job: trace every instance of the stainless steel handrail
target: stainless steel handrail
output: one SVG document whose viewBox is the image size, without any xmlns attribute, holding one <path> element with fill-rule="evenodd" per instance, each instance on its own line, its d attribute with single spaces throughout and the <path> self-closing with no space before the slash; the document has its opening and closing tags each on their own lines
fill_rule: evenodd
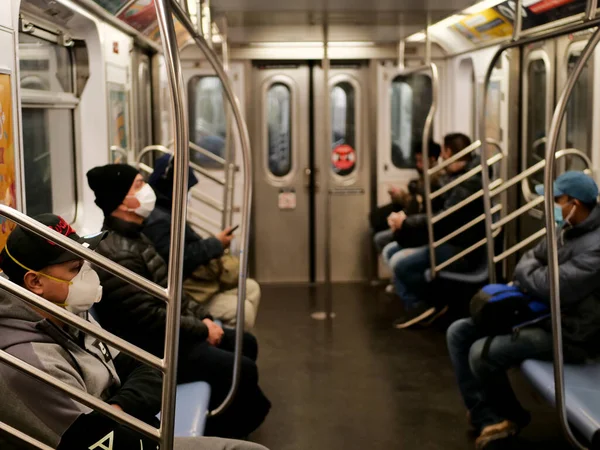
<svg viewBox="0 0 600 450">
<path fill-rule="evenodd" d="M 193 162 L 189 162 L 189 166 L 195 171 L 201 174 L 212 181 L 213 181 L 220 185 L 225 186 L 225 180 L 216 176 L 209 171 L 203 168 L 197 164 Z M 150 152 L 154 151 L 158 151 L 164 154 L 173 154 L 169 148 L 165 146 L 161 145 L 149 145 L 143 149 L 138 156 L 138 167 L 143 164 L 141 159 L 145 156 Z M 144 169 L 145 171 L 150 166 L 145 166 Z"/>
<path fill-rule="evenodd" d="M 189 146 L 190 150 L 193 150 L 224 166 L 227 164 L 227 160 L 209 151 L 190 141 Z M 167 143 L 166 147 L 171 148 L 173 145 L 174 141 L 172 140 Z"/>
<path fill-rule="evenodd" d="M 482 197 L 483 195 L 483 189 L 478 191 L 455 205 L 432 217 L 431 220 L 434 224 L 440 221 L 461 209 L 468 204 Z M 494 186 L 495 187 L 501 185 L 503 180 L 502 179 L 498 179 L 491 183 L 490 187 Z"/>
<path fill-rule="evenodd" d="M 492 74 L 501 55 L 507 50 L 514 48 L 520 47 L 561 36 L 579 32 L 596 26 L 600 26 L 600 18 L 595 18 L 555 29 L 542 33 L 505 43 L 498 48 L 489 63 L 483 83 L 484 89 L 480 105 L 479 136 L 479 140 L 484 140 L 486 136 L 486 129 L 487 101 L 489 93 L 489 86 Z M 493 260 L 493 255 L 494 245 L 491 234 L 491 202 L 488 194 L 484 198 L 484 206 L 486 213 L 486 228 L 488 243 L 488 266 L 490 274 L 490 282 L 494 282 L 496 278 L 495 267 Z M 482 173 L 484 189 L 489 189 L 489 172 L 485 169 Z M 588 3 L 594 0 L 588 0 Z"/>
<path fill-rule="evenodd" d="M 491 191 L 489 196 L 493 197 L 503 192 L 522 181 L 526 181 L 526 179 L 535 173 L 541 171 L 546 166 L 546 161 L 543 160 L 528 168 L 504 183 L 503 185 Z M 582 159 L 588 168 L 592 168 L 592 162 L 588 155 L 577 149 L 565 149 L 557 151 L 555 157 L 558 160 L 567 156 L 576 156 Z M 536 196 L 532 198 L 537 198 L 537 194 Z"/>
<path fill-rule="evenodd" d="M 429 169 L 429 175 L 433 175 L 436 173 L 441 171 L 450 165 L 476 150 L 481 146 L 481 142 L 478 140 L 472 143 L 467 147 L 449 158 L 437 164 L 433 167 Z"/>
<path fill-rule="evenodd" d="M 545 195 L 545 214 L 547 234 L 547 245 L 549 280 L 553 337 L 555 395 L 556 405 L 562 429 L 567 439 L 573 447 L 580 449 L 585 449 L 573 435 L 567 418 L 563 366 L 564 366 L 562 332 L 560 290 L 560 278 L 558 258 L 557 239 L 554 212 L 554 186 L 555 152 L 558 142 L 560 129 L 565 115 L 568 102 L 574 88 L 585 66 L 593 54 L 600 40 L 600 27 L 593 34 L 580 56 L 558 100 L 552 119 L 548 136 L 548 144 L 546 150 L 546 166 L 544 175 Z M 590 3 L 597 0 L 588 0 L 588 8 Z"/>
<path fill-rule="evenodd" d="M 238 294 L 235 352 L 232 386 L 226 398 L 221 405 L 209 413 L 210 417 L 219 414 L 229 406 L 235 395 L 239 386 L 244 328 L 244 320 L 248 258 L 249 226 L 252 197 L 252 157 L 250 147 L 250 140 L 247 126 L 244 120 L 240 106 L 226 73 L 220 63 L 218 57 L 199 33 L 195 30 L 193 25 L 179 4 L 173 3 L 173 9 L 177 18 L 190 34 L 221 80 L 225 93 L 230 104 L 241 142 L 244 176 L 244 180 L 242 200 L 242 213 L 240 239 L 240 268 Z"/>
<path fill-rule="evenodd" d="M 128 159 L 128 155 L 127 151 L 123 148 L 115 145 L 111 145 L 113 146 L 110 146 L 110 150 L 112 153 L 116 153 L 121 155 L 124 159 L 123 163 L 127 163 Z"/>
<path fill-rule="evenodd" d="M 120 278 L 132 284 L 142 290 L 164 301 L 168 301 L 167 291 L 160 286 L 129 270 L 101 255 L 83 246 L 52 229 L 43 225 L 26 215 L 8 206 L 0 204 L 0 215 L 10 220 L 44 238 L 53 241 L 61 247 L 69 251 Z"/>
<path fill-rule="evenodd" d="M 515 8 L 515 15 L 513 24 L 513 28 L 512 41 L 518 41 L 520 37 L 522 29 L 522 14 L 523 0 L 517 0 Z"/>
<path fill-rule="evenodd" d="M 482 171 L 482 163 L 467 172 L 448 183 L 439 189 L 430 194 L 432 200 L 438 197 L 451 190 L 465 181 L 471 178 L 476 175 Z M 480 160 L 486 159 L 487 166 L 491 166 L 496 163 L 504 159 L 504 155 L 501 153 L 495 155 L 490 158 L 483 158 Z"/>
<path fill-rule="evenodd" d="M 24 288 L 10 281 L 3 277 L 0 277 L 0 287 L 4 290 L 17 297 L 24 302 L 53 316 L 59 319 L 63 322 L 85 332 L 90 335 L 133 357 L 134 358 L 151 366 L 159 370 L 163 370 L 164 366 L 161 359 L 120 338 L 96 325 L 76 315 L 69 312 L 53 303 L 47 301 Z"/>
<path fill-rule="evenodd" d="M 172 201 L 171 242 L 169 253 L 168 278 L 167 290 L 168 297 L 165 339 L 165 371 L 163 379 L 162 398 L 160 448 L 166 450 L 173 450 L 174 438 L 178 354 L 180 329 L 182 288 L 183 282 L 183 267 L 187 201 Z M 170 88 L 171 114 L 173 118 L 175 145 L 173 197 L 182 200 L 187 198 L 189 154 L 189 132 L 183 75 L 178 47 L 172 8 L 171 0 L 154 0 L 161 36 L 168 82 Z"/>
<path fill-rule="evenodd" d="M 439 99 L 439 72 L 436 64 L 432 62 L 414 71 L 408 71 L 408 73 L 417 73 L 423 71 L 430 71 L 432 84 L 432 100 L 428 114 L 424 125 L 423 132 L 422 144 L 424 187 L 426 213 L 429 220 L 433 217 L 433 213 L 431 193 L 431 180 L 429 162 L 429 143 L 431 138 L 434 118 L 437 110 Z M 434 245 L 429 245 L 429 252 L 432 278 L 436 276 L 436 265 L 435 250 Z M 433 224 L 431 220 L 427 221 L 428 242 L 431 244 L 435 241 Z"/>
<path fill-rule="evenodd" d="M 166 154 L 172 155 L 173 153 L 168 147 L 160 145 L 149 145 L 143 149 L 138 156 L 137 168 L 142 170 L 150 175 L 154 170 L 154 168 L 142 162 L 142 158 L 153 151 L 157 151 Z M 206 195 L 192 190 L 192 196 L 202 202 L 220 212 L 224 212 L 224 207 L 218 200 Z M 189 162 L 189 166 L 195 171 L 204 170 L 194 163 Z"/>
</svg>

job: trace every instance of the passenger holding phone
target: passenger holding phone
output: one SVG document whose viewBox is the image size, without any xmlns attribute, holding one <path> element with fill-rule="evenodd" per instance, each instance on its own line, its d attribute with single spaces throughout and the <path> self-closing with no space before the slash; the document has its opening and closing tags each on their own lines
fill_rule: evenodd
<svg viewBox="0 0 600 450">
<path fill-rule="evenodd" d="M 238 259 L 228 253 L 232 241 L 235 237 L 234 233 L 240 225 L 229 227 L 212 237 L 203 238 L 186 223 L 184 261 L 183 267 L 184 291 L 202 305 L 211 316 L 230 326 L 235 325 L 237 308 L 239 265 Z M 151 241 L 162 258 L 168 263 L 170 246 L 171 209 L 173 197 L 173 171 L 171 155 L 164 155 L 156 161 L 154 171 L 148 180 L 157 197 L 155 209 L 146 220 L 143 233 Z M 247 279 L 246 283 L 245 326 L 248 331 L 254 327 L 261 294 L 259 285 L 255 280 Z M 199 182 L 194 173 L 190 168 L 188 182 L 188 191 Z"/>
</svg>

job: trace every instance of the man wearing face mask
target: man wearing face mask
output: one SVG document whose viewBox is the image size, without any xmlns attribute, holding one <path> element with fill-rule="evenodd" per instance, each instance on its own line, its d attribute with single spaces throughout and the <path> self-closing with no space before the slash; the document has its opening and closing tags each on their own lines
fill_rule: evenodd
<svg viewBox="0 0 600 450">
<path fill-rule="evenodd" d="M 393 273 L 395 290 L 405 305 L 406 314 L 394 323 L 395 328 L 403 329 L 419 323 L 430 323 L 447 311 L 448 306 L 443 304 L 434 305 L 426 300 L 427 285 L 424 273 L 430 266 L 427 214 L 423 213 L 408 216 L 402 212 L 391 215 L 388 220 L 396 241 L 388 245 L 384 250 L 384 258 L 388 262 Z M 484 213 L 482 199 L 476 199 L 465 206 L 457 213 L 453 213 L 434 224 L 434 236 L 437 241 Z M 485 237 L 485 224 L 481 222 L 466 232 L 462 233 L 435 249 L 436 261 L 438 265 Z M 476 174 L 442 195 L 443 206 L 437 213 L 442 213 L 479 191 L 482 187 L 480 174 Z M 481 164 L 479 158 L 471 153 L 447 167 L 443 184 L 449 183 Z M 471 140 L 462 133 L 454 133 L 445 136 L 441 154 L 443 160 L 448 159 L 471 144 Z M 482 257 L 476 252 L 451 265 L 450 269 L 456 271 L 467 270 L 472 262 Z"/>
<path fill-rule="evenodd" d="M 97 251 L 103 255 L 162 287 L 167 287 L 167 266 L 148 238 L 143 235 L 145 220 L 154 209 L 156 198 L 154 192 L 135 168 L 125 164 L 111 164 L 94 168 L 87 173 L 88 182 L 96 197 L 95 202 L 103 210 L 105 218 L 103 229 L 109 231 L 107 238 L 99 245 Z M 224 400 L 230 389 L 233 371 L 235 332 L 230 329 L 224 329 L 214 323 L 199 304 L 184 293 L 182 297 L 178 382 L 207 381 L 211 386 L 210 408 L 215 408 Z M 166 323 L 166 303 L 138 289 L 117 277 L 98 269 L 104 291 L 102 301 L 96 309 L 101 323 L 106 329 L 160 357 L 164 354 L 164 335 Z M 258 346 L 255 337 L 245 332 L 241 370 L 241 380 L 238 392 L 231 405 L 223 414 L 207 419 L 205 434 L 225 437 L 242 438 L 247 436 L 261 424 L 270 409 L 270 403 L 258 385 L 258 370 L 256 364 Z"/>
<path fill-rule="evenodd" d="M 238 297 L 237 286 L 238 270 L 231 270 L 227 282 L 223 282 L 218 275 L 210 276 L 207 281 L 196 275 L 215 274 L 224 271 L 222 258 L 233 238 L 232 229 L 228 228 L 213 237 L 203 238 L 186 222 L 185 233 L 185 248 L 183 266 L 184 290 L 196 300 L 204 305 L 208 313 L 228 326 L 234 326 L 236 322 L 237 304 Z M 173 155 L 165 155 L 156 160 L 154 170 L 149 179 L 149 183 L 157 195 L 157 206 L 146 221 L 143 232 L 152 242 L 154 246 L 163 259 L 168 263 L 171 244 L 171 213 L 173 198 Z M 247 331 L 254 327 L 260 301 L 260 286 L 255 280 L 246 279 L 246 298 L 244 324 Z M 190 167 L 188 179 L 188 191 L 199 182 Z"/>
<path fill-rule="evenodd" d="M 160 410 L 162 378 L 159 372 L 114 349 L 7 293 L 0 293 L 0 349 L 14 356 L 76 389 L 80 389 L 153 426 L 158 426 L 157 414 Z M 105 416 L 77 403 L 65 394 L 0 363 L 0 396 L 2 400 L 0 420 L 58 450 L 90 448 L 106 448 L 110 433 L 113 450 L 129 450 L 135 448 L 156 449 L 156 443 Z M 11 281 L 47 300 L 95 324 L 88 311 L 103 295 L 98 275 L 89 265 L 77 256 L 19 226 L 10 235 L 0 255 L 0 268 Z M 60 217 L 50 214 L 43 214 L 34 219 L 92 250 L 98 246 L 107 233 L 101 233 L 88 237 L 81 237 Z M 218 439 L 194 438 L 176 442 L 175 450 L 227 449 L 252 450 L 266 450 L 257 445 Z M 22 448 L 17 443 L 5 442 L 0 436 L 0 447 L 4 450 Z"/>
<path fill-rule="evenodd" d="M 553 360 L 553 347 L 550 318 L 545 318 L 510 335 L 495 336 L 488 344 L 487 356 L 483 356 L 488 339 L 470 318 L 457 321 L 448 329 L 447 340 L 459 387 L 472 424 L 480 431 L 475 448 L 511 448 L 509 439 L 529 422 L 530 417 L 515 397 L 505 371 L 527 359 Z M 600 207 L 597 203 L 598 187 L 593 179 L 581 172 L 562 173 L 554 182 L 555 208 L 558 230 L 558 254 L 562 326 L 565 361 L 579 364 L 589 358 L 597 358 L 600 353 L 600 244 Z M 546 240 L 542 239 L 535 247 L 524 254 L 517 265 L 514 275 L 514 282 L 522 291 L 544 303 L 550 303 L 550 286 Z M 543 196 L 544 186 L 536 186 L 536 191 Z"/>
</svg>

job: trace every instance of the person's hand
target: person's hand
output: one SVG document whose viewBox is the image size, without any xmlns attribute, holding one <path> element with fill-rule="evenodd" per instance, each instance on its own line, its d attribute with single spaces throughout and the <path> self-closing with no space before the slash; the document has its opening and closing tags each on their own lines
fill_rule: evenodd
<svg viewBox="0 0 600 450">
<path fill-rule="evenodd" d="M 220 343 L 224 334 L 224 330 L 210 319 L 204 319 L 203 322 L 207 326 L 208 330 L 208 337 L 207 339 L 209 343 L 214 346 L 218 346 Z"/>
<path fill-rule="evenodd" d="M 388 224 L 393 231 L 395 231 L 400 230 L 406 218 L 406 214 L 402 211 L 398 213 L 392 213 L 388 218 Z"/>
<path fill-rule="evenodd" d="M 215 236 L 222 244 L 225 249 L 229 248 L 230 244 L 234 237 L 232 233 L 231 234 L 232 227 L 229 227 L 219 233 Z"/>
<path fill-rule="evenodd" d="M 117 404 L 111 404 L 110 406 L 118 410 L 123 411 L 123 409 Z"/>
</svg>

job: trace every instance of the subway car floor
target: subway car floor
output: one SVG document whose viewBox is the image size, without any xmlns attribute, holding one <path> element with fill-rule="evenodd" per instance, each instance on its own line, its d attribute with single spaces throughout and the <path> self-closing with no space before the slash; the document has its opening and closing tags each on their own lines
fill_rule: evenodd
<svg viewBox="0 0 600 450">
<path fill-rule="evenodd" d="M 312 288 L 301 286 L 264 286 L 256 332 L 260 345 L 259 365 L 262 387 L 273 402 L 273 407 L 265 423 L 251 438 L 273 450 L 350 450 L 379 449 L 462 450 L 474 448 L 473 437 L 469 435 L 465 414 L 446 349 L 444 331 L 441 326 L 418 330 L 395 331 L 390 325 L 401 311 L 400 301 L 383 292 L 383 288 L 357 284 L 341 284 L 332 286 L 331 302 L 325 302 L 325 287 Z M 532 412 L 533 420 L 509 448 L 551 450 L 569 448 L 561 435 L 554 411 L 536 396 L 518 372 L 513 377 L 516 390 L 525 407 Z M 310 315 L 327 310 L 328 303 L 336 317 L 329 320 L 317 320 Z"/>
</svg>

